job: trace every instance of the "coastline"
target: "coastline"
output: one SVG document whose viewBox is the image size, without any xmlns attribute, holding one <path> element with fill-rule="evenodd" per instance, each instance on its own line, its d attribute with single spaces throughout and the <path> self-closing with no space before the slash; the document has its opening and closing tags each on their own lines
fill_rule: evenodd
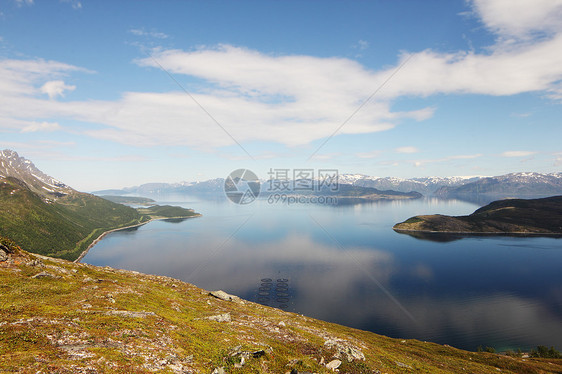
<svg viewBox="0 0 562 374">
<path fill-rule="evenodd" d="M 100 240 L 104 238 L 107 234 L 118 231 L 132 228 L 139 227 L 158 220 L 181 219 L 185 219 L 203 216 L 200 214 L 196 214 L 191 216 L 177 217 L 166 217 L 152 218 L 148 221 L 124 227 L 117 228 L 106 231 L 101 234 L 95 239 L 90 244 L 85 250 L 81 252 L 81 253 L 77 259 L 72 262 L 79 263 L 84 258 L 91 248 L 98 244 Z"/>
<path fill-rule="evenodd" d="M 527 232 L 494 231 L 434 231 L 430 230 L 408 229 L 402 229 L 392 227 L 395 232 L 408 234 L 409 233 L 441 234 L 449 234 L 467 236 L 476 236 L 480 235 L 485 236 L 495 236 L 493 235 L 502 236 L 561 236 L 562 238 L 562 233 L 552 232 Z"/>
</svg>

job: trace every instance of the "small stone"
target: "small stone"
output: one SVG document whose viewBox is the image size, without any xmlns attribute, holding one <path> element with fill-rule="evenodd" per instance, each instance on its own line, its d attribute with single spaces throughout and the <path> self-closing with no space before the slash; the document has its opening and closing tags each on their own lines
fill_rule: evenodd
<svg viewBox="0 0 562 374">
<path fill-rule="evenodd" d="M 0 249 L 0 262 L 6 261 L 8 259 L 8 255 L 7 252 L 2 249 Z"/>
<path fill-rule="evenodd" d="M 225 313 L 223 314 L 216 315 L 214 316 L 206 317 L 207 319 L 218 322 L 231 322 L 231 318 L 230 313 Z"/>
<path fill-rule="evenodd" d="M 331 370 L 334 371 L 340 366 L 342 362 L 341 361 L 336 359 L 329 362 L 326 366 L 326 368 Z"/>
<path fill-rule="evenodd" d="M 40 260 L 36 259 L 33 260 L 27 263 L 28 266 L 32 266 L 33 267 L 37 266 L 40 267 L 44 267 L 44 263 Z"/>
<path fill-rule="evenodd" d="M 208 294 L 222 300 L 226 301 L 230 301 L 243 304 L 244 303 L 239 297 L 232 295 L 229 294 L 221 290 L 217 290 L 219 291 L 212 291 Z"/>
<path fill-rule="evenodd" d="M 395 360 L 396 365 L 403 368 L 407 368 L 411 369 L 413 368 L 409 365 L 396 361 Z"/>
<path fill-rule="evenodd" d="M 230 356 L 232 356 L 233 357 L 242 353 L 242 346 L 240 345 L 236 346 L 230 351 Z"/>
<path fill-rule="evenodd" d="M 46 278 L 59 278 L 59 277 L 52 274 L 44 271 L 45 272 L 41 272 L 33 276 L 31 277 L 35 279 Z"/>
<path fill-rule="evenodd" d="M 285 327 L 286 325 L 282 320 L 281 323 L 280 321 L 278 325 L 282 327 Z"/>
<path fill-rule="evenodd" d="M 225 374 L 225 371 L 223 367 L 217 367 L 219 368 L 215 368 L 211 373 L 212 374 Z"/>
</svg>

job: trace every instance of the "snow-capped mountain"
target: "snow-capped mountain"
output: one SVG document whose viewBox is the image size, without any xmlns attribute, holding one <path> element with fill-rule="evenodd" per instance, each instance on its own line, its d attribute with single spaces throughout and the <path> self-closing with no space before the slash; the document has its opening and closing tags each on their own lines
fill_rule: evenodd
<svg viewBox="0 0 562 374">
<path fill-rule="evenodd" d="M 344 174 L 339 176 L 339 184 L 349 184 L 364 187 L 370 187 L 382 190 L 392 190 L 402 192 L 408 192 L 415 191 L 427 195 L 431 195 L 436 191 L 442 187 L 459 186 L 476 181 L 482 178 L 477 176 L 463 177 L 465 176 L 445 177 L 430 177 L 406 179 L 394 177 L 376 177 L 357 174 Z"/>
<path fill-rule="evenodd" d="M 37 169 L 31 161 L 19 156 L 15 151 L 9 150 L 2 150 L 0 153 L 0 180 L 10 177 L 16 178 L 26 183 L 29 188 L 34 192 L 42 196 L 47 200 L 52 200 L 70 193 L 74 191 L 72 188 Z"/>
<path fill-rule="evenodd" d="M 467 195 L 483 195 L 507 197 L 537 197 L 557 195 L 562 195 L 562 172 L 545 174 L 530 172 L 522 172 L 518 173 L 513 173 L 500 176 L 482 178 L 473 182 L 458 186 L 445 186 L 436 191 L 435 195 L 442 197 L 449 197 Z"/>
</svg>

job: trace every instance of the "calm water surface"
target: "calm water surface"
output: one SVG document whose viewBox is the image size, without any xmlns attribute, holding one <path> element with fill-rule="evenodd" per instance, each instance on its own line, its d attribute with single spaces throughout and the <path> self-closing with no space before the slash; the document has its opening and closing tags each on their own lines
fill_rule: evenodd
<svg viewBox="0 0 562 374">
<path fill-rule="evenodd" d="M 492 346 L 499 350 L 532 348 L 538 345 L 562 347 L 562 239 L 546 238 L 476 237 L 442 242 L 418 239 L 393 232 L 392 225 L 414 215 L 439 213 L 455 215 L 468 214 L 477 209 L 477 205 L 459 201 L 428 199 L 412 201 L 333 206 L 268 204 L 264 199 L 242 207 L 223 200 L 207 201 L 183 195 L 153 196 L 158 202 L 193 208 L 204 216 L 177 222 L 156 221 L 141 227 L 109 234 L 85 256 L 82 262 L 174 277 L 209 290 L 221 289 L 247 299 L 313 317 L 394 337 L 420 339 L 472 350 L 479 346 Z"/>
</svg>

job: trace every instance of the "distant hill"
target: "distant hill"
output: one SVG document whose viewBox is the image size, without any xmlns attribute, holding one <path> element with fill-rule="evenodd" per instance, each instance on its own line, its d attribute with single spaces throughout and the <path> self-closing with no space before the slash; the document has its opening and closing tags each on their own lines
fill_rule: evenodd
<svg viewBox="0 0 562 374">
<path fill-rule="evenodd" d="M 141 213 L 135 209 L 89 194 L 79 192 L 38 170 L 32 162 L 20 156 L 15 151 L 5 150 L 0 152 L 0 234 L 18 242 L 27 251 L 74 260 L 102 233 L 109 230 L 148 222 L 152 217 L 149 211 Z M 183 209 L 183 216 L 196 215 L 192 210 Z M 158 217 L 164 214 L 172 209 L 158 210 Z M 176 208 L 173 217 L 178 217 Z"/>
<path fill-rule="evenodd" d="M 371 200 L 410 199 L 423 197 L 420 193 L 413 191 L 395 191 L 387 189 L 381 190 L 373 187 L 365 186 L 353 185 L 349 183 L 339 183 L 338 187 L 336 191 L 332 191 L 328 188 L 322 188 L 319 192 L 317 189 L 311 190 L 296 190 L 291 187 L 287 190 L 268 190 L 271 181 L 260 181 L 262 187 L 260 193 L 262 197 L 272 194 L 280 193 L 288 195 L 310 195 L 335 196 L 339 199 Z M 224 187 L 225 179 L 221 178 L 200 182 L 160 183 L 149 183 L 134 187 L 119 189 L 95 191 L 94 194 L 98 195 L 115 194 L 144 194 L 148 195 L 172 193 L 182 193 L 208 197 L 225 196 Z M 288 183 L 292 186 L 293 182 Z"/>
<path fill-rule="evenodd" d="M 482 234 L 523 234 L 527 235 L 540 234 L 551 234 L 562 235 L 562 195 L 546 198 L 525 200 L 521 199 L 509 199 L 496 201 L 475 211 L 472 215 L 455 217 L 442 215 L 428 215 L 416 216 L 394 226 L 394 230 L 400 232 L 435 233 Z"/>
<path fill-rule="evenodd" d="M 171 193 L 200 194 L 220 194 L 224 195 L 224 188 L 225 178 L 217 178 L 206 181 L 198 182 L 161 183 L 148 183 L 137 186 L 127 187 L 120 189 L 113 189 L 94 191 L 93 193 L 97 195 L 125 195 L 132 194 L 149 195 Z"/>
</svg>

